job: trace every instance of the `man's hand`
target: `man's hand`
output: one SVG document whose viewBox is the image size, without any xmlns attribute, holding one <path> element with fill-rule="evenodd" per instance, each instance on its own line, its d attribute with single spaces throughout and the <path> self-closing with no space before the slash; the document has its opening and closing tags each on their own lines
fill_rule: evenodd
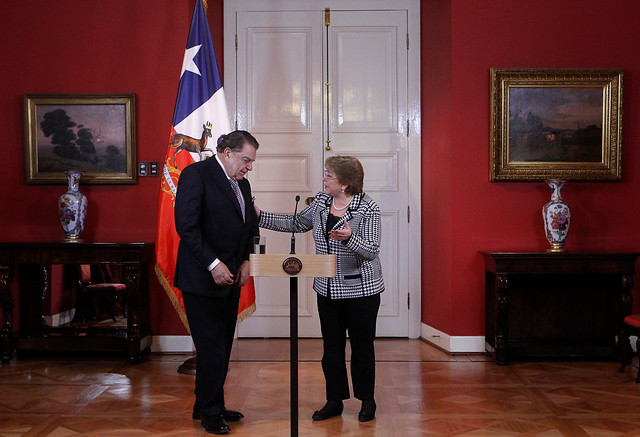
<svg viewBox="0 0 640 437">
<path fill-rule="evenodd" d="M 241 287 L 247 284 L 250 278 L 250 274 L 249 261 L 245 260 L 246 261 L 243 261 L 238 270 L 236 283 Z"/>
<path fill-rule="evenodd" d="M 234 275 L 231 274 L 227 267 L 223 262 L 219 262 L 211 271 L 211 274 L 216 284 L 220 286 L 232 285 L 234 282 Z"/>
</svg>

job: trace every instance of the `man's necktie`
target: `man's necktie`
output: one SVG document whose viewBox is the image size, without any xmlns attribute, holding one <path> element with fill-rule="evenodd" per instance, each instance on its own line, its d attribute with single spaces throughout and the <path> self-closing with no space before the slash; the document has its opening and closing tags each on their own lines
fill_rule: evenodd
<svg viewBox="0 0 640 437">
<path fill-rule="evenodd" d="M 242 214 L 242 218 L 244 222 L 245 219 L 245 203 L 240 190 L 238 182 L 235 180 L 230 178 L 229 180 L 232 188 L 236 196 L 240 206 Z"/>
</svg>

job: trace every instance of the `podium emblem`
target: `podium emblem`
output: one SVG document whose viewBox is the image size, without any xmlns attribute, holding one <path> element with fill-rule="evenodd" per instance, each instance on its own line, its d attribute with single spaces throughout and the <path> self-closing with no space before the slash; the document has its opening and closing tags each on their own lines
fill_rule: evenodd
<svg viewBox="0 0 640 437">
<path fill-rule="evenodd" d="M 302 269 L 302 264 L 301 260 L 296 257 L 287 257 L 283 262 L 282 267 L 285 273 L 291 275 L 295 275 L 299 273 Z"/>
</svg>

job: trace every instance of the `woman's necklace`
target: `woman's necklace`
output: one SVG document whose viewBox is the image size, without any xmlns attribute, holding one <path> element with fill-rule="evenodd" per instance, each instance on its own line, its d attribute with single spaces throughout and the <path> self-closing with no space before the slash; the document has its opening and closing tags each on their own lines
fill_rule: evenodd
<svg viewBox="0 0 640 437">
<path fill-rule="evenodd" d="M 336 203 L 335 202 L 335 196 L 332 201 L 333 202 L 333 206 L 335 210 L 340 211 L 345 209 L 350 205 L 352 198 L 352 196 L 349 200 L 345 205 L 346 206 L 340 207 L 342 208 L 337 207 Z"/>
</svg>

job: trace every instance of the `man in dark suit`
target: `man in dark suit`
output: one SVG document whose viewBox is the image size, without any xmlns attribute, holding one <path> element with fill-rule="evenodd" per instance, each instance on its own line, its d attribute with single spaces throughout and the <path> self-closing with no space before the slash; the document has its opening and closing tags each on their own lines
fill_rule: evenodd
<svg viewBox="0 0 640 437">
<path fill-rule="evenodd" d="M 175 221 L 177 233 L 180 237 L 175 273 L 174 286 L 181 290 L 190 330 L 197 352 L 193 419 L 199 419 L 209 433 L 226 434 L 230 429 L 226 421 L 236 421 L 245 417 L 239 412 L 227 409 L 224 400 L 224 386 L 234 335 L 241 287 L 249 281 L 249 255 L 253 242 L 253 236 L 258 234 L 257 217 L 252 203 L 251 186 L 244 176 L 251 170 L 259 144 L 251 134 L 245 131 L 235 131 L 219 138 L 215 157 L 189 165 L 181 172 L 175 203 Z"/>
</svg>

